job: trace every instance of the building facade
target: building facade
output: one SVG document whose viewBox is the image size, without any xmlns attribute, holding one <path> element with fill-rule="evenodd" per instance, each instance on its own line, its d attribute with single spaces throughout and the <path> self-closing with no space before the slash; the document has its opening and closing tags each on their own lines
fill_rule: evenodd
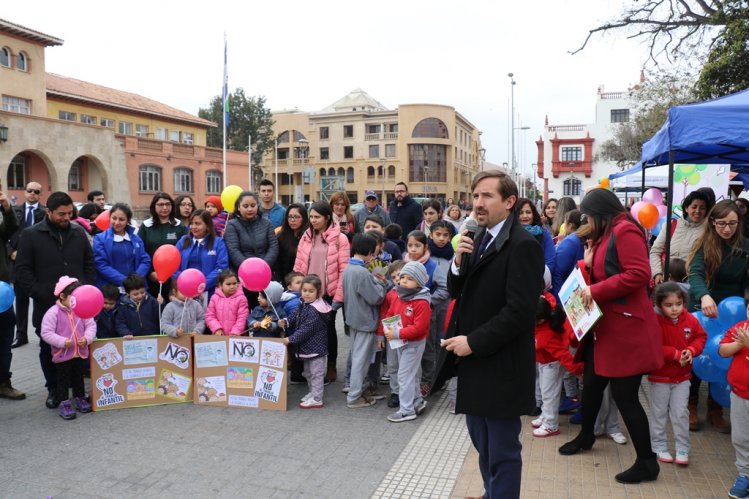
<svg viewBox="0 0 749 499">
<path fill-rule="evenodd" d="M 459 200 L 467 198 L 472 177 L 480 170 L 482 149 L 479 130 L 451 106 L 432 104 L 403 104 L 391 111 L 361 89 L 357 89 L 319 112 L 282 111 L 273 113 L 274 124 L 273 129 L 277 139 L 276 149 L 265 156 L 262 167 L 265 177 L 274 178 L 277 171 L 279 200 L 285 203 L 325 199 L 335 191 L 345 191 L 352 203 L 363 202 L 365 190 L 375 190 L 385 205 L 393 199 L 395 184 L 402 181 L 407 183 L 412 196 Z"/>
<path fill-rule="evenodd" d="M 615 162 L 601 159 L 597 153 L 601 145 L 612 138 L 617 124 L 628 122 L 633 116 L 631 94 L 637 87 L 621 92 L 605 92 L 602 85 L 597 92 L 595 122 L 587 124 L 557 125 L 550 124 L 547 116 L 543 134 L 536 143 L 537 147 L 537 176 L 542 181 L 544 202 L 549 198 L 572 197 L 578 204 L 586 190 L 599 184 L 600 179 L 620 170 Z M 641 82 L 644 77 L 641 73 Z"/>
</svg>

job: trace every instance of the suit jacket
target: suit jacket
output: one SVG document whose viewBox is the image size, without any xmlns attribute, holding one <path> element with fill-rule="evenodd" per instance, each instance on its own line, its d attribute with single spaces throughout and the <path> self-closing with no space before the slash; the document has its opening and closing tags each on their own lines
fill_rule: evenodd
<svg viewBox="0 0 749 499">
<path fill-rule="evenodd" d="M 21 234 L 25 227 L 26 207 L 25 201 L 23 204 L 12 206 L 12 211 L 15 216 L 16 222 L 16 227 L 15 232 L 11 235 L 7 245 L 7 252 L 9 257 L 13 251 L 17 251 Z M 46 214 L 46 208 L 43 204 L 39 203 L 37 208 L 33 212 L 34 224 L 38 223 L 44 219 Z"/>
<path fill-rule="evenodd" d="M 448 366 L 457 361 L 458 385 L 456 412 L 478 416 L 500 418 L 516 417 L 531 412 L 535 407 L 535 315 L 539 298 L 543 290 L 544 256 L 540 243 L 516 221 L 511 213 L 500 230 L 479 260 L 478 251 L 485 229 L 477 234 L 473 253 L 468 260 L 462 262 L 460 275 L 448 274 L 448 289 L 456 301 L 447 336 L 466 335 L 472 352 L 469 356 L 458 358 L 451 354 L 445 359 Z"/>
</svg>

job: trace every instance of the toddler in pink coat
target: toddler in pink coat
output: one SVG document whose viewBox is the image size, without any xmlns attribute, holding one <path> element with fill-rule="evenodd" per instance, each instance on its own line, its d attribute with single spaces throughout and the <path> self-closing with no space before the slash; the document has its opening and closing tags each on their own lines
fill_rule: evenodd
<svg viewBox="0 0 749 499">
<path fill-rule="evenodd" d="M 230 335 L 235 336 L 247 334 L 247 326 L 246 322 L 249 315 L 249 309 L 247 299 L 239 288 L 239 283 L 236 273 L 230 269 L 225 269 L 218 275 L 218 286 L 208 305 L 205 315 L 206 324 L 214 335 Z"/>
<path fill-rule="evenodd" d="M 41 326 L 41 338 L 52 347 L 52 360 L 56 367 L 57 379 L 57 399 L 61 401 L 58 414 L 65 420 L 76 419 L 76 414 L 69 397 L 70 388 L 72 388 L 76 409 L 82 413 L 91 412 L 91 406 L 85 395 L 84 379 L 85 359 L 89 358 L 89 346 L 96 336 L 96 324 L 94 319 L 82 319 L 74 315 L 71 309 L 71 292 L 82 284 L 74 277 L 62 276 L 55 285 L 54 294 L 59 299 L 44 315 Z"/>
</svg>

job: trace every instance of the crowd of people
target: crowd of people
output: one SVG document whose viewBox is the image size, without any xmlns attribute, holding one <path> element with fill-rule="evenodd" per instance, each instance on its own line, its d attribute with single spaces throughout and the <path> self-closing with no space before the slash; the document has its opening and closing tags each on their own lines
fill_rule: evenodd
<svg viewBox="0 0 749 499">
<path fill-rule="evenodd" d="M 29 182 L 23 206 L 15 206 L 0 192 L 1 280 L 14 283 L 16 305 L 0 314 L 0 398 L 21 399 L 26 396 L 11 385 L 11 349 L 28 344 L 29 301 L 33 301 L 32 325 L 40 340 L 39 358 L 48 394 L 45 404 L 67 420 L 92 410 L 83 387 L 89 346 L 95 338 L 211 334 L 283 338 L 290 351 L 290 382 L 308 384 L 309 392 L 299 402 L 300 409 L 324 408 L 325 387 L 339 379 L 337 315 L 340 311 L 351 344 L 341 385 L 350 409 L 368 408 L 381 400 L 396 411 L 386 417 L 392 422 L 412 421 L 426 409 L 428 395 L 446 386 L 451 412 L 464 414 L 488 494 L 520 494 L 520 415 L 532 414 L 533 437 L 544 438 L 559 435 L 559 413 L 572 412 L 570 421 L 581 425 L 579 435 L 558 449 L 564 456 L 590 449 L 602 434 L 623 445 L 628 439 L 619 426 L 620 414 L 637 455 L 634 465 L 615 476 L 623 484 L 657 479 L 660 463 L 689 464 L 689 431 L 699 429 L 697 406 L 700 382 L 690 368 L 705 346 L 706 334 L 691 312 L 717 317 L 717 304 L 728 296 L 744 296 L 749 281 L 749 241 L 744 237 L 745 205 L 728 200 L 717 202 L 711 190 L 694 191 L 682 201 L 683 217 L 652 239 L 611 191 L 600 188 L 589 190 L 578 207 L 572 198 L 549 199 L 540 210 L 532 200 L 519 197 L 513 180 L 497 170 L 479 173 L 472 182 L 473 204 L 469 209 L 431 199 L 422 205 L 410 197 L 406 183 L 397 183 L 391 205 L 385 210 L 375 191 L 366 191 L 364 206 L 353 214 L 347 193 L 335 193 L 328 201 L 282 206 L 275 202 L 274 184 L 265 178 L 257 192 L 243 191 L 229 207 L 212 195 L 201 208 L 189 197 L 156 192 L 149 206 L 150 217 L 135 228 L 132 210 L 125 202 L 112 204 L 106 231 L 93 223 L 104 209 L 104 193 L 93 191 L 79 213 L 68 193 L 54 192 L 41 204 L 41 185 Z M 735 357 L 728 375 L 733 388 L 730 426 L 716 401 L 708 399 L 708 422 L 721 432 L 732 432 L 739 474 L 730 497 L 749 496 L 749 441 L 736 430 L 737 422 L 749 421 L 749 385 L 745 363 L 749 349 L 749 322 L 730 329 L 720 347 L 721 355 Z M 578 268 L 587 282 L 581 293 L 584 306 L 598 305 L 603 317 L 579 342 L 571 330 L 558 295 L 563 283 Z M 74 320 L 70 296 L 81 284 L 95 284 L 103 293 L 105 306 L 95 320 Z M 273 281 L 259 294 L 242 288 L 237 274 L 239 266 L 250 257 L 263 259 L 272 270 Z M 155 252 L 164 245 L 173 245 L 182 257 L 177 271 L 164 282 L 153 266 Z M 206 278 L 206 291 L 188 299 L 174 283 L 187 269 L 198 269 Z M 651 416 L 647 416 L 637 395 L 644 375 L 648 375 Z M 665 429 L 670 418 L 675 442 L 675 458 L 669 451 Z"/>
</svg>

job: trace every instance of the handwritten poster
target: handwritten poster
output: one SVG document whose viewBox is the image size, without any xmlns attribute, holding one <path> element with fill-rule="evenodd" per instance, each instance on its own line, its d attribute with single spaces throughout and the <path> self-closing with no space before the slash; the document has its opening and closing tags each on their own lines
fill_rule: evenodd
<svg viewBox="0 0 749 499">
<path fill-rule="evenodd" d="M 285 364 L 286 346 L 282 343 L 267 341 L 262 342 L 260 357 L 260 364 L 263 365 L 278 368 L 282 368 Z"/>
<path fill-rule="evenodd" d="M 107 370 L 116 365 L 122 361 L 122 357 L 115 346 L 111 343 L 106 343 L 101 347 L 93 350 L 92 356 L 102 370 Z"/>
<path fill-rule="evenodd" d="M 155 364 L 157 360 L 157 339 L 153 338 L 141 339 L 123 340 L 122 344 L 124 361 L 124 365 L 145 364 Z"/>
<path fill-rule="evenodd" d="M 224 367 L 228 365 L 227 356 L 227 345 L 225 340 L 219 341 L 212 341 L 201 343 L 195 343 L 195 364 L 197 368 L 220 367 Z"/>
</svg>

